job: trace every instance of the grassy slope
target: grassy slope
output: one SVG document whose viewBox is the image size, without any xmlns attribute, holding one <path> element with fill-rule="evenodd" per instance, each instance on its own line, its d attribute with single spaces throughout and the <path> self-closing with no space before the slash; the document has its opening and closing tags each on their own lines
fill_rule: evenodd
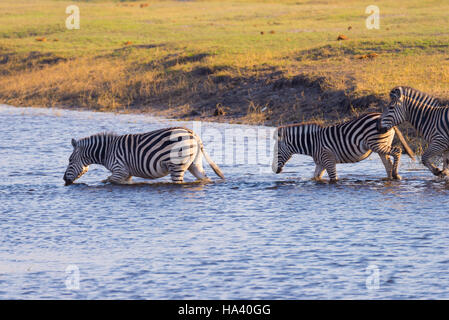
<svg viewBox="0 0 449 320">
<path fill-rule="evenodd" d="M 75 2 L 43 0 L 1 0 L 0 9 L 0 102 L 18 105 L 83 107 L 101 110 L 141 110 L 172 117 L 211 119 L 223 121 L 275 124 L 311 119 L 338 120 L 366 110 L 378 110 L 391 88 L 397 85 L 408 85 L 433 94 L 445 101 L 449 100 L 449 1 L 425 1 L 419 0 L 375 1 L 381 11 L 381 30 L 368 30 L 365 26 L 367 2 L 363 1 L 274 1 L 150 1 L 148 7 L 140 8 L 140 2 L 77 1 L 81 14 L 81 30 L 65 29 L 65 7 Z M 361 54 L 378 53 L 375 59 L 357 59 Z M 350 40 L 336 41 L 338 34 L 345 34 Z M 45 37 L 47 41 L 35 41 L 39 37 Z"/>
</svg>

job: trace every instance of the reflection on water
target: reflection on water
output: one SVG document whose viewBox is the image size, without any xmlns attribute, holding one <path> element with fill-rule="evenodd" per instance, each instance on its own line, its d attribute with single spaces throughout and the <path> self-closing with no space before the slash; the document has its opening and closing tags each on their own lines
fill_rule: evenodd
<svg viewBox="0 0 449 320">
<path fill-rule="evenodd" d="M 175 185 L 167 178 L 151 181 L 136 178 L 133 185 L 105 185 L 99 182 L 110 174 L 103 168 L 95 165 L 74 185 L 64 188 L 62 177 L 72 149 L 70 140 L 103 131 L 126 132 L 144 132 L 167 126 L 192 124 L 135 115 L 119 115 L 57 110 L 0 107 L 0 167 L 0 298 L 66 298 L 233 299 L 242 298 L 293 299 L 318 298 L 449 298 L 448 250 L 449 236 L 448 184 L 433 177 L 418 163 L 411 164 L 405 155 L 400 170 L 403 181 L 384 181 L 385 171 L 376 154 L 361 163 L 337 166 L 341 181 L 336 184 L 312 181 L 314 166 L 310 157 L 295 156 L 280 175 L 272 174 L 268 165 L 221 163 L 226 181 L 217 180 L 210 168 L 205 166 L 212 183 L 198 183 L 187 173 L 188 184 Z M 75 265 L 79 268 L 79 290 L 71 290 L 66 287 L 66 267 Z M 379 271 L 379 289 L 368 289 L 366 280 L 375 265 Z M 224 124 L 202 123 L 203 128 L 223 131 L 234 126 Z M 212 138 L 205 144 L 206 150 L 214 150 Z"/>
</svg>

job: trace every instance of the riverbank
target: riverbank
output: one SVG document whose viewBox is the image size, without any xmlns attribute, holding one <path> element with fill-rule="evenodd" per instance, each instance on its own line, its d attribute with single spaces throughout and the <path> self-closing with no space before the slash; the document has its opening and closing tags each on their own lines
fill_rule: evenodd
<svg viewBox="0 0 449 320">
<path fill-rule="evenodd" d="M 381 1 L 377 3 L 381 13 L 380 29 L 366 29 L 365 6 L 357 1 L 346 1 L 344 6 L 334 0 L 315 3 L 304 1 L 262 1 L 238 0 L 226 2 L 202 1 L 154 1 L 150 3 L 127 1 L 76 1 L 80 11 L 80 30 L 67 30 L 65 8 L 72 2 L 47 0 L 40 1 L 6 0 L 0 4 L 0 17 L 4 23 L 0 27 L 0 103 L 23 106 L 78 108 L 100 111 L 147 113 L 168 118 L 251 124 L 278 125 L 315 119 L 329 125 L 369 111 L 379 111 L 388 99 L 388 90 L 397 85 L 407 85 L 435 95 L 444 102 L 449 102 L 449 34 L 445 27 L 449 5 L 436 2 L 423 4 L 419 1 Z M 404 127 L 405 133 L 413 135 L 413 131 Z M 343 34 L 346 40 L 336 40 Z"/>
</svg>

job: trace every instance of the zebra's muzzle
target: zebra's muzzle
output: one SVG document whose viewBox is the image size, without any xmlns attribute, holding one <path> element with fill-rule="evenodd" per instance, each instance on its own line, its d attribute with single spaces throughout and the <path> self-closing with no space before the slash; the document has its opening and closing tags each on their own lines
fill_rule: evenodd
<svg viewBox="0 0 449 320">
<path fill-rule="evenodd" d="M 68 179 L 64 176 L 63 181 L 64 179 L 65 183 L 64 185 L 67 186 L 73 184 L 73 181 Z"/>
</svg>

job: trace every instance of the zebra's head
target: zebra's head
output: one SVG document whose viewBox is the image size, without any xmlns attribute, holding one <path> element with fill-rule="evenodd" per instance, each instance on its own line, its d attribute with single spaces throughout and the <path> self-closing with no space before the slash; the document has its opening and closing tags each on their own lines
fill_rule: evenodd
<svg viewBox="0 0 449 320">
<path fill-rule="evenodd" d="M 273 172 L 277 174 L 281 172 L 285 164 L 292 156 L 293 152 L 289 146 L 289 144 L 285 141 L 284 128 L 281 127 L 276 129 L 274 133 L 275 144 L 274 149 L 274 153 L 273 157 L 272 168 Z"/>
<path fill-rule="evenodd" d="M 380 119 L 379 117 L 378 128 L 379 130 L 386 131 L 399 124 L 406 120 L 406 107 L 404 101 L 403 87 L 396 87 L 391 90 L 390 95 L 390 102 L 383 112 Z"/>
<path fill-rule="evenodd" d="M 76 140 L 72 139 L 73 152 L 69 158 L 69 164 L 67 168 L 63 178 L 66 186 L 71 184 L 85 173 L 88 171 L 88 164 L 82 153 L 82 148 Z"/>
</svg>

